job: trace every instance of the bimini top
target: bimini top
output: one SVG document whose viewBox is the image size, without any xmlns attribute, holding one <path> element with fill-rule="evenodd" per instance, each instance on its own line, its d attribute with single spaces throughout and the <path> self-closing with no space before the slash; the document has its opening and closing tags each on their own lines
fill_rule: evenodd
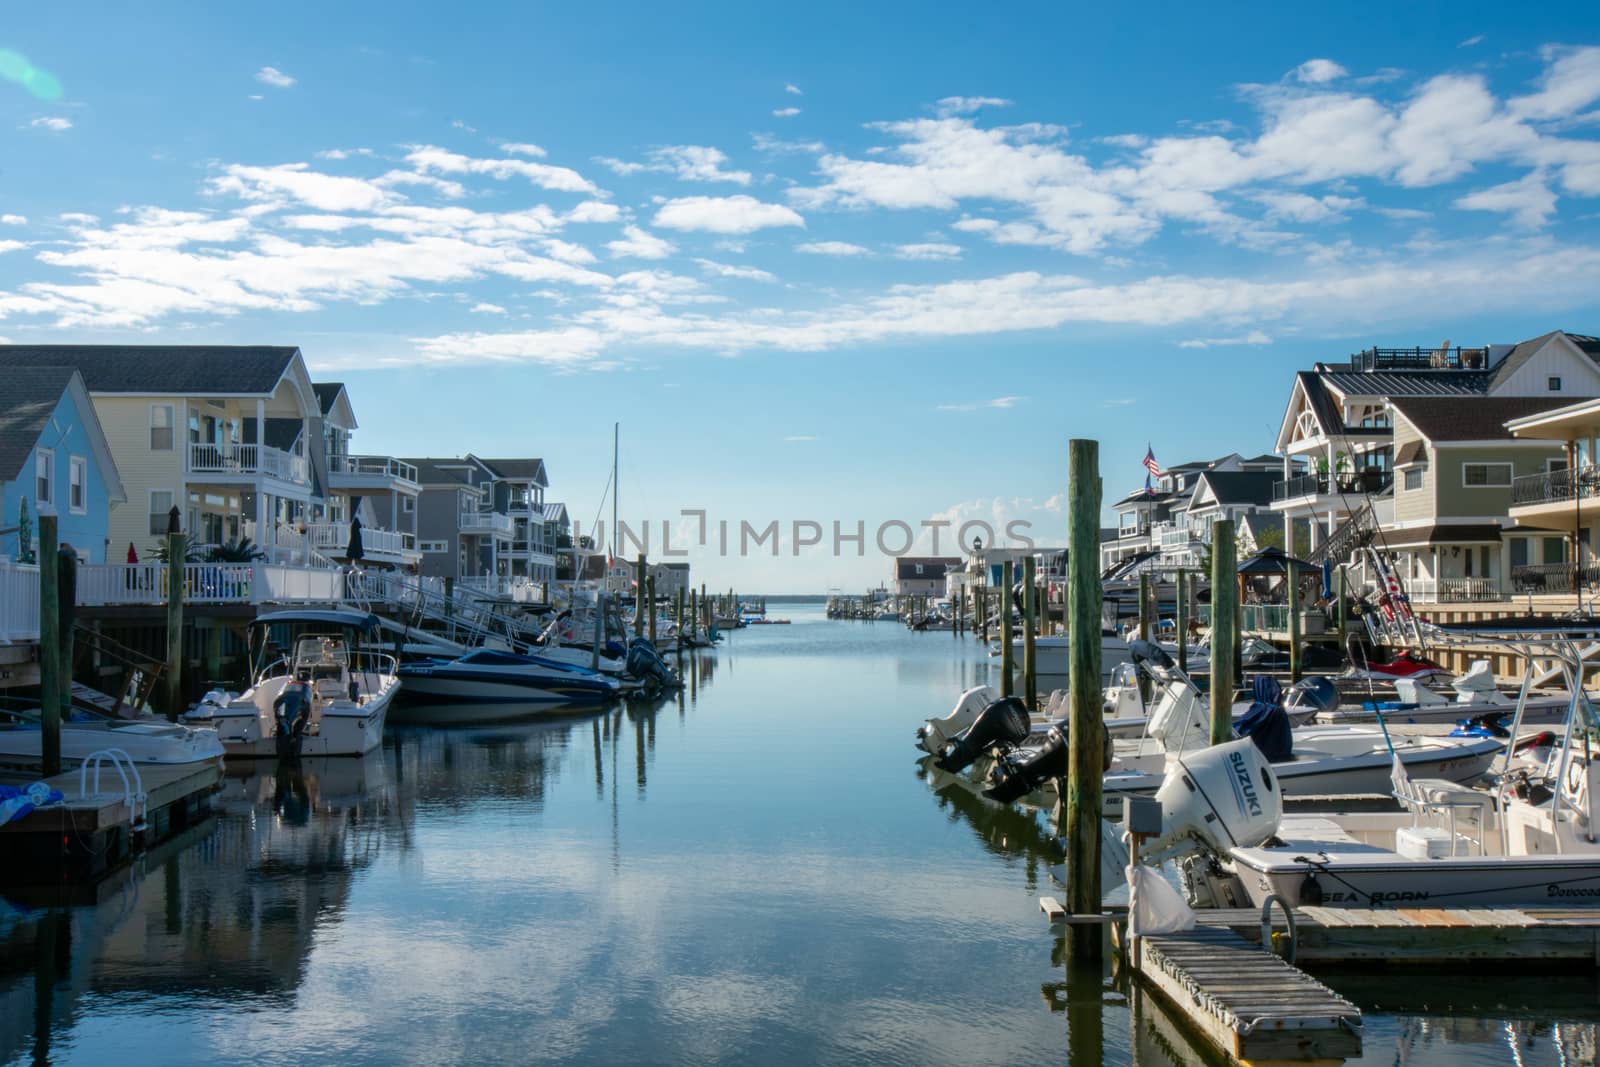
<svg viewBox="0 0 1600 1067">
<path fill-rule="evenodd" d="M 375 614 L 349 609 L 324 609 L 282 610 L 259 615 L 251 624 L 261 626 L 277 624 L 308 623 L 330 625 L 367 632 L 378 630 L 381 620 Z"/>
</svg>

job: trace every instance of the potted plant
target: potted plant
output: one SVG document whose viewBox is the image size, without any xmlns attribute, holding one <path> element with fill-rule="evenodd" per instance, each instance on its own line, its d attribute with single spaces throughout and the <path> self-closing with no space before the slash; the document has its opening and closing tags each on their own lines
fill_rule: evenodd
<svg viewBox="0 0 1600 1067">
<path fill-rule="evenodd" d="M 1349 456 L 1345 451 L 1341 450 L 1336 453 L 1336 476 L 1340 490 L 1344 492 L 1352 491 L 1355 486 L 1355 479 Z"/>
</svg>

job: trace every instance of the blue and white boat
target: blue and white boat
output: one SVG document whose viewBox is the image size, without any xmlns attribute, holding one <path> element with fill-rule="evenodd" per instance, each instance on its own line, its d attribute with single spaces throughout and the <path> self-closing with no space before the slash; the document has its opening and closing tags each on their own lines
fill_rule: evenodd
<svg viewBox="0 0 1600 1067">
<path fill-rule="evenodd" d="M 454 659 L 437 658 L 413 662 L 399 667 L 406 701 L 395 709 L 395 720 L 423 723 L 475 722 L 524 717 L 532 711 L 551 710 L 561 705 L 594 705 L 608 702 L 622 695 L 621 684 L 600 672 L 551 660 L 501 650 L 480 648 Z"/>
</svg>

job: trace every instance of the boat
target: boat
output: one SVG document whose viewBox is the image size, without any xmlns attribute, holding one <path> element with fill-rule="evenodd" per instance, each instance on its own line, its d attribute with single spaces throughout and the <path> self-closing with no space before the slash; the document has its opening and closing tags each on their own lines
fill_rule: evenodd
<svg viewBox="0 0 1600 1067">
<path fill-rule="evenodd" d="M 113 749 L 137 765 L 182 766 L 221 762 L 224 752 L 216 731 L 146 717 L 130 720 L 109 719 L 80 712 L 60 724 L 61 757 L 64 768 L 74 768 L 97 753 Z M 37 707 L 20 707 L 0 711 L 0 779 L 34 781 L 42 770 L 42 728 Z"/>
<path fill-rule="evenodd" d="M 280 610 L 259 616 L 250 626 L 250 644 L 258 649 L 255 683 L 240 695 L 215 689 L 184 717 L 188 723 L 213 725 L 228 757 L 360 756 L 380 744 L 387 713 L 401 684 L 393 657 L 361 647 L 364 640 L 378 631 L 379 621 L 375 615 L 349 609 Z M 286 655 L 271 659 L 274 627 L 290 632 L 292 645 Z"/>
<path fill-rule="evenodd" d="M 1380 715 L 1388 723 L 1450 723 L 1462 721 L 1493 722 L 1504 720 L 1518 710 L 1519 700 L 1501 690 L 1487 660 L 1475 660 L 1466 673 L 1450 681 L 1454 699 L 1424 684 L 1417 675 L 1398 677 L 1392 681 L 1397 699 L 1383 700 L 1373 697 L 1357 703 L 1345 703 L 1318 716 L 1318 721 L 1332 724 L 1376 721 Z M 1559 723 L 1565 718 L 1570 700 L 1569 694 L 1530 694 L 1522 703 L 1522 723 L 1530 725 Z"/>
<path fill-rule="evenodd" d="M 482 648 L 453 659 L 437 658 L 402 664 L 398 673 L 404 685 L 404 699 L 395 707 L 394 720 L 420 723 L 481 722 L 523 717 L 532 709 L 547 710 L 564 705 L 593 705 L 607 703 L 621 695 L 622 685 L 600 672 L 542 657 Z"/>
<path fill-rule="evenodd" d="M 1070 636 L 1063 634 L 1035 637 L 1035 673 L 1039 676 L 1066 677 L 1069 673 Z M 1103 629 L 1101 637 L 1101 685 L 1108 685 L 1116 668 L 1130 660 L 1130 639 L 1113 629 Z M 1188 647 L 1188 666 L 1197 670 L 1207 669 L 1209 662 L 1209 648 L 1205 645 L 1191 642 Z M 1013 635 L 1013 672 L 1021 672 L 1023 663 L 1024 643 L 1023 638 Z M 1177 647 L 1174 642 L 1157 642 L 1171 657 L 1176 655 Z M 998 650 L 992 650 L 990 655 L 998 655 Z"/>
</svg>

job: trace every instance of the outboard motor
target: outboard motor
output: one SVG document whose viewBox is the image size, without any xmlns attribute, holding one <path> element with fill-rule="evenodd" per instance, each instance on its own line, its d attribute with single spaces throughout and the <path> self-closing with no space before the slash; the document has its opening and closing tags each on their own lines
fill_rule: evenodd
<svg viewBox="0 0 1600 1067">
<path fill-rule="evenodd" d="M 1269 762 L 1281 762 L 1291 758 L 1293 743 L 1292 726 L 1281 702 L 1282 686 L 1272 675 L 1257 675 L 1253 681 L 1253 701 L 1250 708 L 1235 724 L 1236 733 L 1253 741 Z"/>
<path fill-rule="evenodd" d="M 1017 745 L 1026 740 L 1031 730 L 1030 716 L 1024 703 L 1016 697 L 1006 697 L 992 703 L 979 714 L 970 727 L 950 742 L 943 754 L 936 758 L 935 766 L 949 773 L 957 773 L 969 766 L 983 753 L 998 744 Z"/>
<path fill-rule="evenodd" d="M 942 753 L 949 740 L 967 729 L 984 709 L 999 699 L 999 692 L 989 685 L 972 687 L 963 693 L 951 713 L 940 719 L 930 719 L 916 732 L 916 746 L 934 755 Z"/>
<path fill-rule="evenodd" d="M 298 679 L 289 679 L 273 704 L 276 721 L 276 741 L 277 755 L 280 760 L 290 760 L 299 758 L 305 730 L 308 724 L 312 706 L 312 698 L 309 683 Z"/>
<path fill-rule="evenodd" d="M 1282 793 L 1277 779 L 1263 755 L 1250 739 L 1241 739 L 1182 755 L 1169 763 L 1166 777 L 1155 796 L 1162 808 L 1162 833 L 1141 847 L 1140 861 L 1152 866 L 1200 846 L 1223 856 L 1233 847 L 1251 847 L 1270 839 L 1276 832 L 1282 812 Z"/>
<path fill-rule="evenodd" d="M 1335 684 L 1324 675 L 1307 676 L 1296 683 L 1286 692 L 1283 702 L 1285 708 L 1297 712 L 1291 717 L 1300 718 L 1300 713 L 1318 714 L 1331 713 L 1337 710 L 1341 702 L 1340 694 Z"/>
<path fill-rule="evenodd" d="M 1145 640 L 1129 641 L 1129 657 L 1137 665 L 1147 665 L 1168 671 L 1176 666 L 1172 657 L 1156 643 Z"/>
<path fill-rule="evenodd" d="M 1060 726 L 1052 726 L 1046 734 L 1046 742 L 1039 750 L 1022 758 L 1008 757 L 998 762 L 990 772 L 989 787 L 984 790 L 984 796 L 1001 803 L 1012 803 L 1033 792 L 1052 780 L 1065 777 L 1068 772 L 1069 751 L 1067 730 Z"/>
<path fill-rule="evenodd" d="M 630 643 L 625 663 L 626 672 L 642 681 L 653 682 L 664 688 L 674 688 L 682 684 L 678 674 L 667 665 L 648 638 L 637 637 Z"/>
</svg>

